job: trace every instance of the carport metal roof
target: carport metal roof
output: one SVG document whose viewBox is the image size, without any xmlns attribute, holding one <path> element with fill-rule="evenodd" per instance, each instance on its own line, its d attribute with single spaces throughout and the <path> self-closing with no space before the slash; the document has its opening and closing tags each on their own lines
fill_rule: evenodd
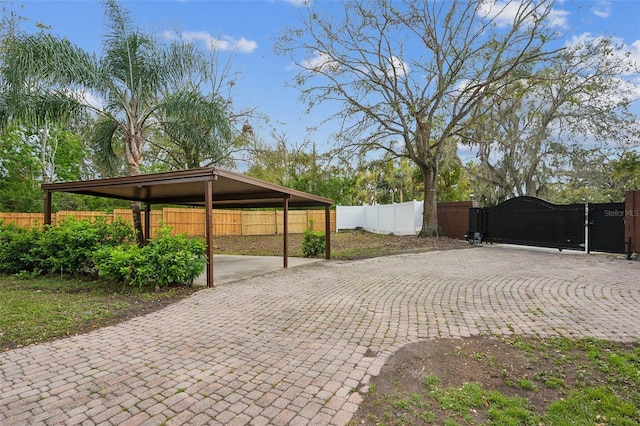
<svg viewBox="0 0 640 426">
<path fill-rule="evenodd" d="M 282 199 L 287 198 L 290 207 L 321 207 L 334 204 L 332 200 L 266 182 L 237 173 L 217 168 L 203 168 L 171 172 L 82 181 L 42 184 L 42 190 L 52 192 L 64 192 L 136 201 L 153 204 L 205 205 L 205 186 L 202 182 L 213 181 L 212 204 L 213 208 L 249 208 L 282 207 Z"/>
<path fill-rule="evenodd" d="M 152 204 L 172 204 L 198 206 L 204 206 L 206 210 L 206 236 L 208 257 L 207 272 L 207 286 L 213 286 L 213 253 L 212 208 L 264 208 L 275 207 L 284 209 L 283 252 L 284 268 L 288 266 L 288 236 L 288 207 L 325 207 L 326 259 L 330 259 L 330 208 L 332 200 L 266 182 L 237 173 L 217 168 L 201 168 L 180 171 L 93 180 L 43 184 L 42 188 L 45 193 L 45 224 L 51 224 L 51 193 L 56 192 L 63 192 L 105 197 L 146 203 L 147 212 Z M 149 235 L 149 213 L 145 221 L 145 236 Z"/>
</svg>

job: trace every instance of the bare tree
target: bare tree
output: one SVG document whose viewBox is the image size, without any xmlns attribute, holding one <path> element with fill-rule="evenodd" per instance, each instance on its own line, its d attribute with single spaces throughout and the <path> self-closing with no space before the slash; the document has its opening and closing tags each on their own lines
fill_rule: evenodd
<svg viewBox="0 0 640 426">
<path fill-rule="evenodd" d="M 638 92 L 623 77 L 637 73 L 623 46 L 617 45 L 609 38 L 596 38 L 568 48 L 546 67 L 537 70 L 505 90 L 496 91 L 477 108 L 477 115 L 470 118 L 468 141 L 478 148 L 479 167 L 473 175 L 490 183 L 497 191 L 494 198 L 486 194 L 477 194 L 497 202 L 520 195 L 550 197 L 550 189 L 566 162 L 575 163 L 577 156 L 582 153 L 611 151 L 622 143 L 632 144 L 640 141 L 636 117 L 629 110 L 633 94 Z M 601 161 L 600 157 L 593 157 L 595 161 Z"/>
<path fill-rule="evenodd" d="M 509 2 L 475 1 L 416 1 L 359 0 L 343 2 L 341 11 L 330 17 L 309 9 L 299 28 L 289 29 L 282 35 L 275 49 L 282 54 L 288 54 L 300 69 L 293 83 L 301 90 L 301 95 L 310 108 L 322 103 L 335 101 L 339 106 L 330 118 L 340 120 L 341 126 L 337 136 L 342 147 L 385 151 L 394 156 L 410 158 L 419 168 L 424 180 L 424 195 L 425 205 L 420 236 L 438 236 L 436 193 L 438 161 L 445 143 L 469 125 L 468 118 L 493 91 L 507 87 L 521 78 L 515 71 L 533 67 L 558 52 L 544 49 L 552 37 L 552 2 L 530 0 Z"/>
</svg>

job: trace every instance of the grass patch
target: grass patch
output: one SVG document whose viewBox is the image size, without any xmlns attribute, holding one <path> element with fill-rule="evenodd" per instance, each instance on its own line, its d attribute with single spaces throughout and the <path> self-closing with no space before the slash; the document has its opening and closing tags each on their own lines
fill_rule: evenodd
<svg viewBox="0 0 640 426">
<path fill-rule="evenodd" d="M 615 425 L 626 426 L 639 425 L 638 409 L 632 402 L 626 401 L 615 393 L 614 389 L 605 387 L 587 388 L 575 390 L 570 393 L 567 399 L 556 401 L 551 404 L 545 416 L 545 424 L 556 425 Z"/>
<path fill-rule="evenodd" d="M 189 295 L 194 292 L 196 288 L 168 288 L 158 292 L 128 287 L 123 290 L 122 284 L 100 281 L 83 281 L 57 277 L 37 278 L 23 278 L 0 276 L 0 292 L 2 299 L 0 306 L 0 351 L 51 340 L 84 332 L 150 312 Z"/>
</svg>

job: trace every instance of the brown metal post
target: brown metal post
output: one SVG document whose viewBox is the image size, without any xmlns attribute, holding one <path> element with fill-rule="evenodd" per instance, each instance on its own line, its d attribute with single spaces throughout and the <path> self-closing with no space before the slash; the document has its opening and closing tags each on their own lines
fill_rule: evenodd
<svg viewBox="0 0 640 426">
<path fill-rule="evenodd" d="M 283 208 L 283 267 L 288 269 L 288 203 L 289 199 L 284 197 Z"/>
<path fill-rule="evenodd" d="M 331 210 L 329 205 L 326 205 L 325 208 L 325 259 L 328 260 L 331 258 Z"/>
<path fill-rule="evenodd" d="M 147 202 L 145 206 L 145 210 L 144 231 L 144 239 L 145 245 L 147 244 L 149 239 L 150 239 L 150 228 L 151 218 L 150 220 L 151 212 L 151 207 L 150 203 Z"/>
<path fill-rule="evenodd" d="M 213 190 L 213 181 L 208 179 L 205 183 L 205 207 L 206 211 L 205 218 L 205 232 L 207 251 L 207 272 L 206 270 L 207 278 L 207 287 L 210 288 L 214 287 L 214 269 L 213 263 L 214 259 L 213 246 L 212 214 Z"/>
<path fill-rule="evenodd" d="M 52 196 L 50 191 L 45 191 L 44 202 L 44 225 L 51 225 L 51 204 Z"/>
</svg>

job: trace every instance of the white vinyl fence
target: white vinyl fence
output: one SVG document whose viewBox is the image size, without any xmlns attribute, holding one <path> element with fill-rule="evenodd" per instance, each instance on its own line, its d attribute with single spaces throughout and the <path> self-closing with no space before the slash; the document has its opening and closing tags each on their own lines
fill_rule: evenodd
<svg viewBox="0 0 640 426">
<path fill-rule="evenodd" d="M 423 201 L 415 201 L 410 202 L 385 205 L 361 206 L 336 206 L 336 230 L 362 228 L 367 231 L 375 233 L 385 234 L 406 235 L 414 235 L 420 229 L 422 222 Z"/>
</svg>

